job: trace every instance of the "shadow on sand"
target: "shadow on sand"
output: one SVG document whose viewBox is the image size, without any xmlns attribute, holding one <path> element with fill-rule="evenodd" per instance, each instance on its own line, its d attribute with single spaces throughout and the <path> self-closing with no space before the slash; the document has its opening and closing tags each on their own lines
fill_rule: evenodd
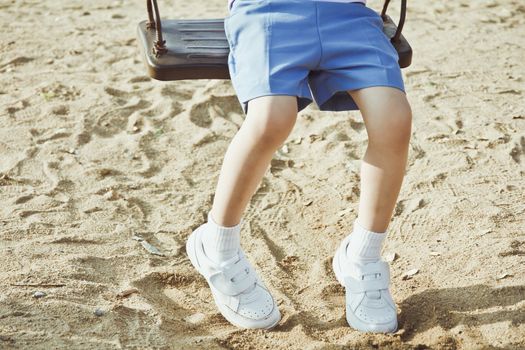
<svg viewBox="0 0 525 350">
<path fill-rule="evenodd" d="M 401 311 L 398 317 L 399 327 L 404 329 L 403 339 L 408 340 L 413 338 L 416 334 L 437 326 L 441 327 L 446 330 L 450 329 L 460 324 L 471 326 L 476 326 L 504 321 L 509 321 L 516 326 L 525 322 L 525 310 L 514 307 L 512 310 L 508 310 L 512 306 L 525 300 L 525 285 L 496 288 L 485 285 L 473 285 L 473 286 L 458 288 L 430 289 L 418 294 L 409 297 L 399 304 Z M 490 310 L 496 308 L 498 310 Z"/>
</svg>

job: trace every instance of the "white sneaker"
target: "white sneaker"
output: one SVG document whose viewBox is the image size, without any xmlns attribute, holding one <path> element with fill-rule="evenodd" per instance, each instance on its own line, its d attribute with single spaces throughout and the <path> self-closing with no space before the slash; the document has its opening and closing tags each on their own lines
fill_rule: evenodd
<svg viewBox="0 0 525 350">
<path fill-rule="evenodd" d="M 389 292 L 390 273 L 388 263 L 380 259 L 379 261 L 362 265 L 350 261 L 346 253 L 349 242 L 349 236 L 342 241 L 335 254 L 332 266 L 337 279 L 341 285 L 345 287 L 346 295 L 346 318 L 349 325 L 358 330 L 365 332 L 373 332 L 384 333 L 395 332 L 398 327 L 396 306 Z"/>
<path fill-rule="evenodd" d="M 186 244 L 186 250 L 192 264 L 205 278 L 210 288 L 215 302 L 222 315 L 231 323 L 242 328 L 261 328 L 268 329 L 274 327 L 281 320 L 281 314 L 272 296 L 252 266 L 246 258 L 241 248 L 238 255 L 224 262 L 217 264 L 208 258 L 205 253 L 201 237 L 204 232 L 206 222 L 190 234 Z"/>
</svg>

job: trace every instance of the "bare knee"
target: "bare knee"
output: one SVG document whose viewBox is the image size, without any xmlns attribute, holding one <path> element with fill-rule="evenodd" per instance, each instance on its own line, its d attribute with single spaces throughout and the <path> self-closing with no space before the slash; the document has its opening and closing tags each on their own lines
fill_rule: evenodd
<svg viewBox="0 0 525 350">
<path fill-rule="evenodd" d="M 292 130 L 295 124 L 297 116 L 297 101 L 295 96 L 265 96 L 253 100 L 249 102 L 248 114 L 245 123 L 246 123 L 257 142 L 270 147 L 277 148 L 284 143 Z"/>
<path fill-rule="evenodd" d="M 410 141 L 412 120 L 412 112 L 408 102 L 402 102 L 383 109 L 380 117 L 378 118 L 381 120 L 368 130 L 369 144 L 387 149 L 396 152 L 406 150 Z"/>
</svg>

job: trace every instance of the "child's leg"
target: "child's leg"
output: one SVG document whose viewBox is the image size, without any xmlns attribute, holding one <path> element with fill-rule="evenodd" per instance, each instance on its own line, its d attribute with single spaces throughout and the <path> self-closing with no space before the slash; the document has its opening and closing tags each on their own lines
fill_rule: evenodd
<svg viewBox="0 0 525 350">
<path fill-rule="evenodd" d="M 281 317 L 277 304 L 269 291 L 245 256 L 240 244 L 241 217 L 246 206 L 265 172 L 276 149 L 282 145 L 295 125 L 298 110 L 296 96 L 260 96 L 250 101 L 246 119 L 229 146 L 223 162 L 212 209 L 208 213 L 208 222 L 201 225 L 190 234 L 186 243 L 186 250 L 192 264 L 207 280 L 212 292 L 214 300 L 222 315 L 233 324 L 245 328 L 271 328 L 277 324 Z"/>
<path fill-rule="evenodd" d="M 403 180 L 407 159 L 409 142 L 411 133 L 411 123 L 412 115 L 410 106 L 404 93 L 398 89 L 390 87 L 380 86 L 348 91 L 359 107 L 363 117 L 368 135 L 368 146 L 361 165 L 361 184 L 358 220 L 361 225 L 368 230 L 382 233 L 386 231 L 394 209 Z"/>
<path fill-rule="evenodd" d="M 245 209 L 266 171 L 275 152 L 285 141 L 295 125 L 297 114 L 297 100 L 295 96 L 263 96 L 250 101 L 246 119 L 230 144 L 225 155 L 221 169 L 211 212 L 211 216 L 217 224 L 224 226 L 233 226 L 238 224 Z"/>
<path fill-rule="evenodd" d="M 390 274 L 388 264 L 380 259 L 381 248 L 385 238 L 385 234 L 400 190 L 406 165 L 409 141 L 411 133 L 411 110 L 405 95 L 401 90 L 392 87 L 378 86 L 349 91 L 362 113 L 369 139 L 368 146 L 361 167 L 361 188 L 358 217 L 354 224 L 353 231 L 342 242 L 333 259 L 333 267 L 338 281 L 346 287 L 346 317 L 349 325 L 361 331 L 384 332 L 394 332 L 397 328 L 397 309 L 389 290 Z"/>
</svg>

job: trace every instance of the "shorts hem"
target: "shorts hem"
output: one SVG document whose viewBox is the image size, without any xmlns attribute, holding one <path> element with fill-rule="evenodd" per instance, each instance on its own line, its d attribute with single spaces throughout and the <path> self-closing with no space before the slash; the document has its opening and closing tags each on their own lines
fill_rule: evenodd
<svg viewBox="0 0 525 350">
<path fill-rule="evenodd" d="M 305 96 L 301 94 L 285 92 L 267 92 L 263 93 L 252 95 L 239 100 L 242 108 L 246 115 L 248 111 L 248 102 L 256 98 L 266 96 L 294 96 L 297 98 L 297 102 L 298 112 L 299 112 L 305 108 L 314 101 L 310 96 Z"/>
<path fill-rule="evenodd" d="M 371 84 L 359 85 L 343 85 L 334 90 L 329 96 L 328 98 L 324 98 L 321 100 L 316 100 L 314 99 L 318 106 L 321 111 L 344 111 L 359 110 L 359 108 L 351 96 L 347 91 L 358 90 L 371 87 L 376 87 L 380 86 L 396 88 L 406 94 L 406 92 L 403 84 L 387 83 L 369 83 Z"/>
</svg>

